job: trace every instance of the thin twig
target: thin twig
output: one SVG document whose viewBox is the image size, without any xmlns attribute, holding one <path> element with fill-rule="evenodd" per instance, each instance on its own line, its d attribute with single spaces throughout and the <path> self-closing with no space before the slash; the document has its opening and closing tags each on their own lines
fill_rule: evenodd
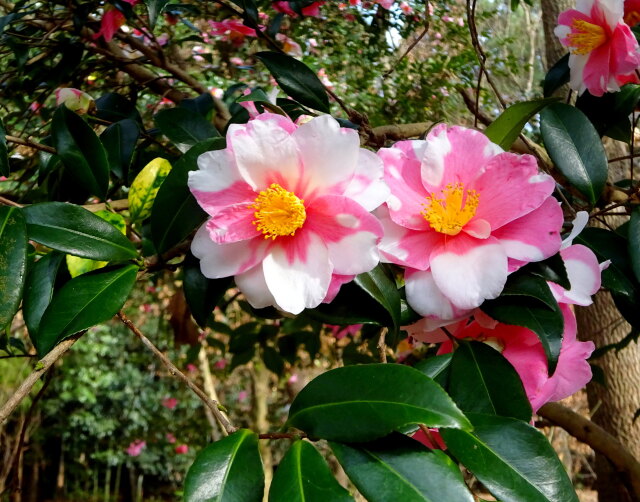
<svg viewBox="0 0 640 502">
<path fill-rule="evenodd" d="M 22 205 L 18 203 L 6 198 L 2 196 L 0 196 L 0 204 L 15 207 L 23 207 Z"/>
<path fill-rule="evenodd" d="M 392 73 L 393 73 L 398 66 L 404 59 L 426 35 L 428 32 L 430 25 L 429 0 L 425 0 L 425 22 L 423 30 L 417 38 L 409 45 L 405 51 L 401 56 L 389 70 L 382 75 L 382 78 L 385 79 Z"/>
<path fill-rule="evenodd" d="M 386 343 L 386 335 L 389 329 L 385 328 L 381 328 L 378 341 L 377 346 L 379 353 L 379 358 L 381 363 L 387 363 L 387 356 L 386 352 L 387 348 Z"/>
<path fill-rule="evenodd" d="M 258 435 L 259 439 L 301 439 L 309 437 L 304 433 L 300 432 L 298 433 L 263 433 Z"/>
<path fill-rule="evenodd" d="M 143 343 L 168 369 L 171 374 L 184 382 L 201 400 L 211 411 L 220 425 L 222 430 L 225 435 L 229 435 L 233 433 L 237 430 L 222 412 L 223 407 L 217 402 L 209 398 L 205 392 L 201 389 L 172 363 L 132 322 L 121 310 L 117 316 Z"/>
<path fill-rule="evenodd" d="M 8 417 L 13 411 L 28 394 L 41 376 L 81 337 L 83 333 L 79 333 L 61 342 L 57 345 L 45 356 L 36 364 L 36 368 L 27 377 L 0 410 L 0 425 L 4 423 Z"/>
<path fill-rule="evenodd" d="M 29 140 L 25 140 L 21 138 L 9 135 L 6 135 L 6 141 L 17 144 L 25 146 L 53 154 L 57 153 L 56 149 L 52 147 L 35 142 Z"/>
</svg>

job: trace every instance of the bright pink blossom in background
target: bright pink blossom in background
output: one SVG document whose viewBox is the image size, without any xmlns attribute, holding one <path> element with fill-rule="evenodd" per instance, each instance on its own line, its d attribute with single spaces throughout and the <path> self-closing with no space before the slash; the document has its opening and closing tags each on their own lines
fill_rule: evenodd
<svg viewBox="0 0 640 502">
<path fill-rule="evenodd" d="M 238 47 L 243 44 L 246 37 L 257 37 L 255 29 L 245 26 L 242 21 L 231 19 L 227 19 L 219 22 L 210 20 L 208 22 L 211 28 L 210 35 L 221 37 L 223 41 L 229 41 Z"/>
<path fill-rule="evenodd" d="M 479 132 L 469 129 L 439 125 L 431 131 L 424 141 L 402 141 L 378 152 L 385 165 L 385 179 L 391 190 L 386 206 L 377 211 L 385 229 L 383 240 L 380 245 L 381 255 L 385 260 L 407 267 L 405 275 L 407 302 L 421 315 L 440 320 L 449 320 L 469 315 L 469 310 L 479 306 L 484 300 L 496 298 L 502 291 L 508 274 L 528 262 L 542 260 L 556 253 L 561 246 L 560 233 L 563 217 L 559 204 L 551 195 L 556 185 L 551 177 L 538 171 L 536 160 L 532 156 L 507 153 Z"/>
<path fill-rule="evenodd" d="M 233 275 L 237 286 L 254 308 L 276 306 L 284 311 L 296 314 L 320 304 L 327 295 L 333 275 L 352 275 L 371 270 L 379 261 L 377 245 L 382 235 L 382 226 L 370 212 L 379 206 L 389 195 L 384 183 L 382 162 L 375 154 L 360 147 L 359 136 L 355 130 L 343 128 L 329 115 L 317 117 L 298 126 L 287 117 L 265 113 L 246 124 L 233 124 L 228 128 L 226 149 L 204 153 L 198 160 L 199 170 L 189 173 L 189 186 L 196 199 L 211 218 L 194 235 L 192 253 L 200 259 L 201 270 L 206 277 L 219 278 Z"/>
<path fill-rule="evenodd" d="M 555 31 L 562 44 L 570 49 L 569 65 L 571 74 L 570 86 L 581 94 L 587 89 L 593 96 L 601 96 L 606 92 L 619 90 L 618 78 L 632 73 L 640 66 L 640 54 L 637 41 L 629 27 L 623 20 L 624 9 L 622 0 L 578 0 L 577 7 L 560 13 Z"/>
<path fill-rule="evenodd" d="M 165 436 L 166 439 L 169 444 L 173 444 L 177 441 L 176 440 L 175 436 L 171 433 L 166 433 Z"/>
<path fill-rule="evenodd" d="M 131 443 L 130 444 L 126 450 L 126 452 L 129 456 L 134 457 L 139 456 L 146 445 L 146 442 L 142 440 L 137 439 Z"/>
<path fill-rule="evenodd" d="M 101 21 L 101 26 L 99 31 L 92 36 L 96 39 L 103 37 L 106 42 L 110 42 L 115 34 L 126 21 L 124 14 L 120 10 L 115 7 L 111 6 L 104 11 Z M 139 0 L 123 0 L 133 6 L 135 6 Z"/>
<path fill-rule="evenodd" d="M 364 324 L 357 324 L 345 326 L 331 325 L 327 324 L 326 326 L 330 329 L 331 333 L 335 338 L 339 340 L 343 338 L 347 335 L 357 334 L 362 328 Z"/>
<path fill-rule="evenodd" d="M 184 454 L 188 453 L 188 445 L 183 444 L 175 447 L 175 453 L 178 454 Z"/>
<path fill-rule="evenodd" d="M 168 409 L 172 410 L 177 406 L 178 402 L 177 398 L 171 397 L 167 397 L 162 400 L 162 406 L 163 406 Z"/>
<path fill-rule="evenodd" d="M 418 429 L 411 437 L 415 440 L 421 443 L 429 449 L 433 449 L 446 450 L 446 445 L 437 428 L 428 428 L 429 435 L 425 434 L 425 433 L 422 429 Z"/>
<path fill-rule="evenodd" d="M 317 1 L 301 9 L 302 15 L 308 17 L 320 17 L 320 7 L 326 2 L 322 1 Z M 286 14 L 295 18 L 298 14 L 290 7 L 290 2 L 286 1 L 275 1 L 272 5 L 275 10 Z"/>
</svg>

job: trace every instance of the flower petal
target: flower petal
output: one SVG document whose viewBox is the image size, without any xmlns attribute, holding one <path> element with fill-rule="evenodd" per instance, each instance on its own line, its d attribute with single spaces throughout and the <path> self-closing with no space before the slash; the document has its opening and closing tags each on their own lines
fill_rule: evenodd
<svg viewBox="0 0 640 502">
<path fill-rule="evenodd" d="M 441 322 L 430 323 L 441 325 L 448 324 L 453 320 L 465 315 L 465 311 L 456 307 L 442 292 L 436 283 L 430 270 L 425 271 L 421 271 L 413 269 L 407 269 L 405 275 L 405 289 L 408 304 L 419 314 L 429 318 L 441 320 Z"/>
<path fill-rule="evenodd" d="M 252 307 L 259 309 L 271 306 L 279 307 L 273 295 L 267 286 L 263 270 L 262 264 L 258 264 L 242 274 L 236 275 L 234 279 L 237 287 L 243 294 Z"/>
<path fill-rule="evenodd" d="M 254 219 L 254 210 L 249 208 L 246 203 L 227 206 L 221 209 L 211 218 L 207 221 L 206 226 L 212 240 L 217 243 L 229 243 L 251 239 L 262 236 L 253 223 Z"/>
<path fill-rule="evenodd" d="M 590 249 L 582 245 L 576 244 L 560 251 L 560 253 L 565 265 L 571 287 L 568 291 L 553 282 L 549 284 L 558 302 L 587 306 L 592 303 L 591 296 L 595 294 L 600 289 L 601 283 L 601 270 L 596 256 Z"/>
<path fill-rule="evenodd" d="M 446 241 L 444 245 L 436 248 L 430 255 L 430 265 L 436 285 L 445 296 L 459 309 L 471 309 L 479 306 L 484 300 L 497 298 L 503 289 L 507 278 L 507 257 L 498 240 L 493 237 L 483 240 L 478 240 L 463 234 L 459 234 L 454 238 Z"/>
<path fill-rule="evenodd" d="M 383 164 L 376 154 L 366 149 L 360 148 L 355 172 L 349 184 L 344 192 L 344 196 L 348 197 L 357 202 L 368 211 L 372 211 L 386 201 L 389 196 L 390 192 L 389 188 L 384 180 L 384 169 Z"/>
</svg>

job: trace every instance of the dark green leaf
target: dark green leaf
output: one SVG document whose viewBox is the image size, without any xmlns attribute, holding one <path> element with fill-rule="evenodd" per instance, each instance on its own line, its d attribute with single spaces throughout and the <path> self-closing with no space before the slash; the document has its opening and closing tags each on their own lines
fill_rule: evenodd
<svg viewBox="0 0 640 502">
<path fill-rule="evenodd" d="M 637 281 L 640 281 L 640 207 L 636 207 L 633 211 L 631 215 L 628 234 L 628 248 L 631 265 Z"/>
<path fill-rule="evenodd" d="M 106 121 L 115 123 L 124 119 L 131 119 L 141 124 L 141 118 L 133 103 L 123 96 L 115 93 L 107 93 L 96 100 L 97 117 Z"/>
<path fill-rule="evenodd" d="M 570 72 L 568 64 L 569 58 L 568 52 L 567 54 L 557 61 L 549 71 L 545 77 L 543 89 L 543 93 L 545 97 L 549 97 L 559 88 L 569 82 L 570 78 Z"/>
<path fill-rule="evenodd" d="M 558 98 L 545 98 L 535 100 L 517 103 L 508 107 L 504 112 L 485 129 L 484 133 L 493 143 L 497 144 L 507 152 L 520 134 L 528 121 L 549 104 L 558 100 Z"/>
<path fill-rule="evenodd" d="M 371 271 L 357 275 L 354 281 L 361 288 L 366 292 L 388 312 L 393 322 L 393 328 L 397 334 L 401 323 L 401 297 L 396 285 L 395 281 L 388 270 L 383 264 L 380 264 Z"/>
<path fill-rule="evenodd" d="M 433 427 L 442 426 L 468 428 L 469 424 L 464 416 L 440 387 L 424 374 L 410 367 L 396 364 L 369 364 L 333 369 L 315 378 L 297 395 L 290 408 L 288 424 L 304 431 L 313 437 L 337 441 L 360 442 L 376 439 L 409 424 L 421 423 Z"/>
<path fill-rule="evenodd" d="M 6 139 L 6 134 L 4 126 L 1 119 L 0 121 L 0 175 L 5 177 L 9 176 L 10 172 L 9 160 Z"/>
<path fill-rule="evenodd" d="M 26 280 L 23 304 L 23 316 L 30 335 L 33 340 L 38 331 L 41 319 L 53 296 L 56 278 L 61 264 L 63 263 L 65 254 L 54 251 L 43 257 L 34 264 L 29 273 Z"/>
<path fill-rule="evenodd" d="M 369 502 L 386 502 L 391 501 L 414 502 L 472 502 L 474 499 L 465 484 L 458 466 L 442 452 L 428 449 L 417 441 L 395 432 L 386 438 L 370 443 L 348 445 L 331 442 L 331 448 L 350 479 Z"/>
<path fill-rule="evenodd" d="M 7 206 L 0 206 L 0 330 L 10 323 L 18 309 L 22 297 L 25 280 L 27 261 L 27 236 L 25 220 L 21 209 Z"/>
<path fill-rule="evenodd" d="M 51 302 L 45 311 L 40 323 L 39 329 L 33 341 L 39 356 L 43 356 L 47 353 L 58 343 L 67 337 L 97 324 L 107 321 L 118 312 L 126 300 L 135 282 L 138 269 L 136 265 L 125 265 L 116 268 L 104 269 L 82 275 L 70 280 L 59 291 L 55 293 Z"/>
<path fill-rule="evenodd" d="M 263 361 L 266 367 L 272 372 L 276 375 L 282 375 L 284 368 L 284 360 L 280 355 L 274 348 L 269 346 L 265 346 L 262 353 Z"/>
<path fill-rule="evenodd" d="M 208 140 L 219 136 L 218 132 L 214 126 L 202 116 L 184 108 L 176 107 L 162 110 L 154 116 L 154 121 L 156 125 L 162 132 L 166 136 L 180 149 L 184 152 L 201 141 Z"/>
<path fill-rule="evenodd" d="M 250 348 L 243 352 L 235 353 L 232 358 L 229 370 L 230 371 L 239 366 L 249 363 L 253 358 L 255 354 L 255 347 L 251 346 Z"/>
<path fill-rule="evenodd" d="M 156 196 L 151 215 L 151 234 L 157 252 L 162 253 L 168 250 L 183 240 L 206 219 L 206 214 L 200 207 L 187 186 L 188 172 L 197 169 L 197 158 L 205 152 L 225 148 L 225 141 L 221 138 L 214 138 L 195 145 L 178 160 L 161 186 Z"/>
<path fill-rule="evenodd" d="M 278 466 L 269 491 L 269 502 L 345 502 L 354 500 L 352 496 L 338 483 L 328 466 L 320 454 L 311 443 L 297 439 L 292 445 Z"/>
<path fill-rule="evenodd" d="M 587 116 L 601 136 L 607 136 L 626 143 L 630 143 L 631 135 L 631 123 L 629 117 L 634 111 L 640 97 L 640 85 L 634 84 L 629 84 L 622 87 L 621 92 L 607 93 L 599 97 L 594 96 L 587 92 L 578 97 L 575 106 Z"/>
<path fill-rule="evenodd" d="M 485 343 L 460 341 L 460 345 L 454 352 L 451 364 L 448 392 L 459 408 L 466 413 L 470 412 L 511 417 L 527 422 L 531 420 L 532 410 L 519 375 L 510 363 L 497 351 Z"/>
<path fill-rule="evenodd" d="M 290 56 L 274 52 L 265 51 L 254 54 L 258 59 L 263 62 L 284 92 L 300 103 L 313 109 L 328 113 L 330 112 L 329 102 L 325 88 L 314 72 L 303 63 Z"/>
<path fill-rule="evenodd" d="M 171 0 L 144 0 L 145 4 L 146 4 L 149 18 L 149 24 L 151 29 L 154 30 L 157 20 L 158 16 L 161 14 L 165 7 Z"/>
<path fill-rule="evenodd" d="M 51 125 L 51 132 L 54 146 L 58 155 L 69 172 L 88 194 L 105 197 L 109 182 L 109 165 L 104 147 L 91 127 L 78 115 L 62 105 L 55 111 Z"/>
<path fill-rule="evenodd" d="M 440 430 L 449 451 L 487 487 L 495 497 L 504 502 L 577 502 L 578 500 L 570 480 L 555 452 L 544 436 L 530 425 L 514 419 L 502 417 L 468 414 L 475 428 L 473 433 L 461 430 L 445 429 Z"/>
<path fill-rule="evenodd" d="M 130 119 L 124 119 L 111 125 L 101 134 L 100 138 L 105 148 L 110 168 L 113 173 L 119 178 L 126 181 L 128 177 L 129 166 L 136 146 L 140 131 L 136 122 Z"/>
<path fill-rule="evenodd" d="M 186 300 L 192 315 L 200 327 L 204 328 L 211 316 L 213 310 L 223 297 L 225 293 L 232 283 L 232 278 L 213 279 L 209 279 L 204 276 L 200 270 L 200 261 L 189 251 L 186 256 L 184 262 L 184 269 L 183 286 Z"/>
<path fill-rule="evenodd" d="M 128 239 L 113 225 L 82 207 L 70 204 L 57 202 L 48 202 L 25 207 L 24 212 L 27 223 L 28 238 L 54 249 L 59 250 L 72 255 L 95 260 L 110 261 L 120 261 L 137 258 L 137 251 Z"/>
<path fill-rule="evenodd" d="M 261 502 L 263 498 L 264 486 L 264 478 L 263 467 L 258 448 L 258 436 L 253 432 L 246 429 L 240 429 L 227 437 L 209 445 L 199 453 L 190 468 L 186 476 L 184 486 L 184 502 Z"/>
<path fill-rule="evenodd" d="M 414 368 L 420 371 L 432 379 L 442 387 L 446 389 L 448 385 L 448 381 L 450 372 L 450 366 L 453 354 L 451 353 L 429 357 L 420 361 L 415 364 Z"/>
<path fill-rule="evenodd" d="M 593 205 L 599 198 L 604 188 L 607 177 L 608 163 L 605 151 L 597 131 L 585 115 L 579 110 L 569 105 L 562 103 L 554 103 L 546 107 L 541 113 L 541 131 L 545 146 L 554 163 L 571 184 L 587 197 L 588 201 Z"/>
<path fill-rule="evenodd" d="M 540 262 L 531 262 L 521 269 L 529 273 L 540 277 L 546 280 L 557 284 L 568 290 L 571 288 L 565 265 L 561 255 L 558 253 Z"/>
<path fill-rule="evenodd" d="M 214 103 L 212 95 L 208 92 L 206 92 L 195 98 L 184 99 L 180 102 L 179 106 L 188 110 L 193 113 L 206 117 L 209 113 L 214 107 Z"/>
<path fill-rule="evenodd" d="M 543 345 L 549 365 L 549 374 L 554 372 L 559 356 L 564 328 L 564 317 L 545 280 L 539 277 L 522 273 L 515 273 L 509 276 L 507 283 L 501 295 L 497 299 L 486 301 L 482 304 L 481 309 L 494 319 L 504 323 L 529 328 L 537 334 Z"/>
</svg>

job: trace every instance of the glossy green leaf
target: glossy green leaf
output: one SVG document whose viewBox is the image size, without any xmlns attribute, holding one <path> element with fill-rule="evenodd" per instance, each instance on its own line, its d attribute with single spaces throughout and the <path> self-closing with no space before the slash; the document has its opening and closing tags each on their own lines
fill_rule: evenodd
<svg viewBox="0 0 640 502">
<path fill-rule="evenodd" d="M 543 93 L 545 97 L 549 97 L 559 88 L 569 82 L 570 78 L 570 72 L 568 64 L 569 55 L 568 53 L 564 56 L 553 65 L 546 75 L 543 86 Z"/>
<path fill-rule="evenodd" d="M 120 261 L 137 258 L 137 252 L 134 246 L 116 227 L 82 207 L 71 204 L 56 202 L 48 202 L 25 207 L 24 212 L 27 223 L 28 238 L 54 249 L 59 250 L 72 255 L 95 260 L 110 261 Z"/>
<path fill-rule="evenodd" d="M 190 112 L 192 111 L 179 107 L 162 110 L 154 116 L 154 121 L 156 125 L 164 135 L 168 137 L 181 151 L 185 152 L 191 147 L 202 141 L 208 140 L 220 136 L 215 127 L 201 115 Z"/>
<path fill-rule="evenodd" d="M 400 327 L 401 321 L 401 297 L 393 277 L 382 263 L 380 264 L 371 271 L 357 275 L 354 281 L 359 286 L 386 310 L 393 322 L 392 328 L 397 331 Z"/>
<path fill-rule="evenodd" d="M 468 428 L 470 424 L 442 388 L 425 375 L 411 367 L 395 364 L 368 364 L 333 369 L 315 378 L 297 395 L 290 408 L 288 424 L 304 431 L 311 437 L 343 442 L 363 442 L 379 438 L 408 425 L 420 423 L 433 427 L 442 426 Z"/>
<path fill-rule="evenodd" d="M 130 217 L 132 221 L 139 221 L 147 218 L 151 213 L 154 200 L 161 185 L 169 173 L 172 167 L 168 160 L 158 157 L 149 162 L 137 175 L 131 185 L 128 195 Z"/>
<path fill-rule="evenodd" d="M 450 453 L 477 477 L 497 499 L 503 502 L 577 502 L 578 500 L 570 480 L 555 452 L 543 434 L 528 424 L 511 418 L 473 414 L 468 415 L 475 428 L 473 433 L 455 429 L 441 429 L 441 433 Z"/>
<path fill-rule="evenodd" d="M 264 346 L 262 350 L 262 358 L 264 363 L 268 370 L 272 372 L 276 375 L 281 375 L 284 370 L 284 359 L 280 355 L 273 347 L 269 346 Z"/>
<path fill-rule="evenodd" d="M 298 440 L 293 443 L 284 457 L 279 464 L 274 476 L 269 493 L 269 502 L 345 502 L 354 500 L 352 496 L 338 483 L 324 459 L 310 442 Z"/>
<path fill-rule="evenodd" d="M 420 361 L 414 365 L 414 368 L 422 372 L 441 386 L 446 389 L 448 385 L 448 381 L 450 372 L 450 367 L 453 354 L 451 353 L 429 357 Z"/>
<path fill-rule="evenodd" d="M 126 265 L 108 269 L 104 269 L 79 276 L 67 282 L 54 296 L 42 317 L 38 331 L 33 341 L 39 356 L 43 356 L 47 353 L 58 343 L 67 337 L 100 323 L 107 321 L 119 311 L 128 297 L 136 279 L 138 267 L 134 265 Z"/>
<path fill-rule="evenodd" d="M 152 31 L 155 27 L 157 22 L 158 17 L 162 12 L 170 0 L 144 0 L 145 5 L 146 3 L 149 19 L 149 24 Z"/>
<path fill-rule="evenodd" d="M 466 413 L 470 412 L 511 417 L 527 422 L 531 420 L 532 410 L 519 375 L 511 364 L 497 351 L 485 343 L 460 341 L 460 345 L 454 352 L 451 364 L 448 392 L 460 409 Z"/>
<path fill-rule="evenodd" d="M 474 499 L 464 482 L 458 466 L 442 452 L 428 449 L 417 441 L 398 433 L 370 443 L 358 444 L 347 444 L 331 443 L 331 448 L 350 479 L 369 502 L 386 502 L 391 501 L 414 502 L 472 502 Z"/>
<path fill-rule="evenodd" d="M 604 188 L 607 177 L 608 163 L 605 151 L 597 131 L 586 116 L 579 110 L 572 106 L 562 103 L 553 103 L 545 108 L 541 113 L 541 131 L 545 146 L 555 165 L 574 187 L 587 197 L 588 202 L 593 205 L 599 198 Z"/>
<path fill-rule="evenodd" d="M 122 95 L 115 93 L 106 93 L 96 100 L 97 117 L 106 121 L 115 123 L 125 119 L 130 119 L 141 124 L 141 118 L 134 104 Z"/>
<path fill-rule="evenodd" d="M 6 140 L 6 134 L 4 126 L 2 121 L 0 118 L 0 176 L 9 176 L 10 170 L 8 151 Z"/>
<path fill-rule="evenodd" d="M 193 113 L 201 115 L 205 117 L 212 111 L 214 107 L 214 103 L 212 95 L 208 92 L 206 92 L 195 98 L 191 98 L 185 99 L 180 102 L 179 106 L 188 110 Z"/>
<path fill-rule="evenodd" d="M 263 62 L 284 92 L 303 105 L 326 113 L 330 112 L 329 100 L 325 88 L 314 72 L 303 63 L 290 56 L 274 52 L 265 51 L 254 54 L 258 59 Z"/>
<path fill-rule="evenodd" d="M 22 297 L 25 280 L 27 261 L 27 236 L 25 220 L 21 209 L 7 206 L 0 206 L 0 330 L 10 323 L 18 309 Z"/>
<path fill-rule="evenodd" d="M 131 119 L 124 119 L 111 125 L 101 134 L 100 139 L 107 153 L 107 157 L 110 169 L 117 177 L 125 181 L 127 180 L 129 169 L 135 148 L 139 137 L 140 131 L 136 122 Z"/>
<path fill-rule="evenodd" d="M 200 207 L 187 186 L 188 172 L 197 169 L 197 158 L 202 154 L 208 151 L 222 149 L 226 146 L 224 138 L 214 138 L 194 146 L 178 160 L 158 191 L 151 211 L 151 236 L 157 252 L 162 253 L 168 250 L 183 240 L 206 219 L 206 214 Z"/>
<path fill-rule="evenodd" d="M 558 100 L 558 98 L 545 98 L 517 103 L 508 107 L 504 112 L 485 129 L 484 133 L 493 143 L 497 144 L 503 149 L 508 151 L 520 134 L 528 121 L 549 104 Z"/>
<path fill-rule="evenodd" d="M 226 437 L 209 445 L 199 453 L 187 473 L 184 485 L 184 502 L 259 502 L 263 501 L 264 483 L 263 467 L 258 448 L 258 436 L 253 432 L 246 429 L 241 429 Z"/>
<path fill-rule="evenodd" d="M 543 278 L 523 273 L 515 273 L 509 276 L 507 283 L 501 295 L 497 299 L 485 301 L 480 308 L 494 319 L 504 323 L 529 328 L 537 334 L 543 346 L 549 365 L 550 375 L 555 369 L 560 351 L 564 326 L 564 317 L 546 282 Z"/>
<path fill-rule="evenodd" d="M 215 307 L 221 300 L 226 292 L 232 284 L 232 277 L 217 279 L 209 279 L 204 276 L 200 269 L 200 261 L 188 252 L 184 261 L 184 267 L 183 286 L 186 300 L 192 315 L 200 327 L 204 328 L 207 324 Z"/>
<path fill-rule="evenodd" d="M 54 292 L 54 287 L 60 266 L 63 263 L 65 254 L 53 251 L 40 259 L 32 266 L 26 279 L 23 302 L 23 314 L 26 326 L 33 340 L 38 330 L 42 316 L 50 303 Z"/>
<path fill-rule="evenodd" d="M 629 224 L 628 239 L 628 249 L 632 268 L 636 278 L 636 280 L 640 281 L 640 207 L 636 207 L 632 212 Z"/>
<path fill-rule="evenodd" d="M 79 116 L 64 106 L 59 106 L 54 114 L 51 125 L 51 132 L 53 140 L 53 145 L 56 149 L 58 155 L 68 171 L 79 185 L 89 194 L 104 198 L 108 189 L 109 179 L 109 165 L 106 152 L 100 140 L 91 127 Z"/>
<path fill-rule="evenodd" d="M 557 284 L 568 290 L 571 288 L 566 268 L 560 253 L 558 253 L 540 262 L 531 262 L 521 269 L 526 272 Z"/>
</svg>

